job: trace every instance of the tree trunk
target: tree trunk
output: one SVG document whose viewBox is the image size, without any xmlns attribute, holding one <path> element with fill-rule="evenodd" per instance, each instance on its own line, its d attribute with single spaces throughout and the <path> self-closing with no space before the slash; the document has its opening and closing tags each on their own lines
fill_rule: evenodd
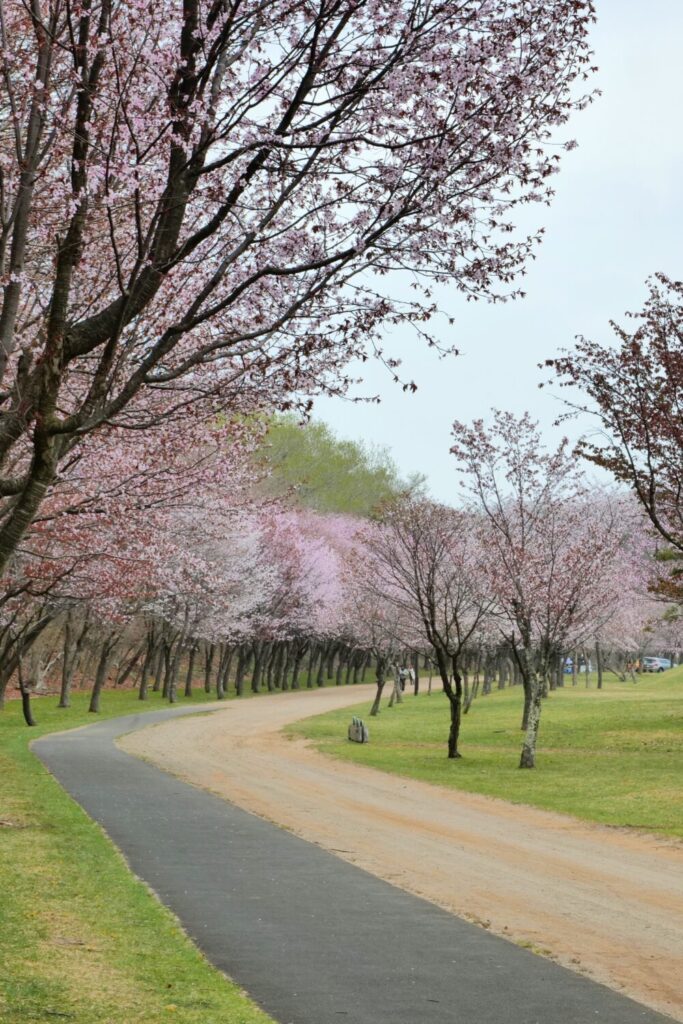
<svg viewBox="0 0 683 1024">
<path fill-rule="evenodd" d="M 603 663 L 601 646 L 598 640 L 596 641 L 595 648 L 597 679 L 597 689 L 600 690 L 603 688 Z"/>
<path fill-rule="evenodd" d="M 116 679 L 115 685 L 118 687 L 123 685 L 127 680 L 136 666 L 145 648 L 145 644 L 137 648 L 137 649 L 126 663 Z"/>
<path fill-rule="evenodd" d="M 564 665 L 565 659 L 564 655 L 558 655 L 556 659 L 555 672 L 555 689 L 564 688 Z"/>
<path fill-rule="evenodd" d="M 23 676 L 21 659 L 19 659 L 17 670 L 22 703 L 22 711 L 25 722 L 28 727 L 35 727 L 37 724 L 33 717 L 30 701 L 30 689 L 25 686 Z"/>
<path fill-rule="evenodd" d="M 114 645 L 114 639 L 112 637 L 105 639 L 102 645 L 96 675 L 88 711 L 94 713 L 98 713 L 100 709 L 100 699 L 101 691 L 106 681 L 109 664 Z"/>
<path fill-rule="evenodd" d="M 192 697 L 192 687 L 195 661 L 197 650 L 197 645 L 195 642 L 190 648 L 189 653 L 189 657 L 184 689 L 184 695 L 187 699 Z"/>
<path fill-rule="evenodd" d="M 394 665 L 393 669 L 394 675 L 394 684 L 388 706 L 393 707 L 394 703 L 398 704 L 402 702 L 402 696 L 400 683 L 399 670 L 397 665 Z"/>
<path fill-rule="evenodd" d="M 275 687 L 274 676 L 274 672 L 281 661 L 282 653 L 281 643 L 275 642 L 266 646 L 266 652 L 263 663 L 263 674 L 268 692 L 274 692 Z"/>
<path fill-rule="evenodd" d="M 306 689 L 313 689 L 313 670 L 317 653 L 315 645 L 311 644 L 307 666 Z"/>
<path fill-rule="evenodd" d="M 217 675 L 216 686 L 217 700 L 224 700 L 227 692 L 229 676 L 234 652 L 234 648 L 230 644 L 225 644 L 222 651 Z"/>
<path fill-rule="evenodd" d="M 529 681 L 530 699 L 527 723 L 527 727 L 523 744 L 519 767 L 527 769 L 535 767 L 537 737 L 540 721 L 542 704 L 541 687 L 535 672 L 531 672 Z"/>
<path fill-rule="evenodd" d="M 157 655 L 154 666 L 154 673 L 153 692 L 158 692 L 160 688 L 164 666 L 165 650 L 165 646 L 163 640 L 161 640 L 158 648 Z"/>
<path fill-rule="evenodd" d="M 162 690 L 162 698 L 168 700 L 171 683 L 173 661 L 172 657 L 173 641 L 169 641 L 164 644 L 164 658 L 163 662 L 164 668 L 164 674 Z"/>
<path fill-rule="evenodd" d="M 289 690 L 289 644 L 286 642 L 278 644 L 276 657 L 274 661 L 273 668 L 274 677 L 273 678 L 274 686 L 284 691 Z"/>
<path fill-rule="evenodd" d="M 254 662 L 252 679 L 251 684 L 251 691 L 257 694 L 260 690 L 261 675 L 264 652 L 264 643 L 256 642 L 253 649 L 254 655 Z"/>
<path fill-rule="evenodd" d="M 70 695 L 72 680 L 72 660 L 74 656 L 75 646 L 75 640 L 71 613 L 67 613 L 64 628 L 64 639 L 62 673 L 60 694 L 60 698 L 58 704 L 58 708 L 70 708 Z"/>
<path fill-rule="evenodd" d="M 340 650 L 338 660 L 336 673 L 335 678 L 335 685 L 339 687 L 342 683 L 342 674 L 345 658 L 345 652 L 342 650 Z"/>
<path fill-rule="evenodd" d="M 461 722 L 461 699 L 458 698 L 454 699 L 449 696 L 450 714 L 451 717 L 448 741 L 448 759 L 460 759 L 462 756 L 458 749 L 459 738 Z"/>
<path fill-rule="evenodd" d="M 235 688 L 236 696 L 243 696 L 244 676 L 248 661 L 248 654 L 244 647 L 240 645 L 235 679 Z"/>
<path fill-rule="evenodd" d="M 139 700 L 143 701 L 147 700 L 148 694 L 148 688 L 149 672 L 157 656 L 156 648 L 152 636 L 150 636 L 146 655 L 143 664 L 140 680 L 138 696 Z"/>
<path fill-rule="evenodd" d="M 370 711 L 370 716 L 375 716 L 379 714 L 383 689 L 385 684 L 385 665 L 383 659 L 378 658 L 376 668 L 376 681 L 377 689 L 374 701 Z"/>
<path fill-rule="evenodd" d="M 205 649 L 204 668 L 204 690 L 206 694 L 211 694 L 211 676 L 216 647 L 214 643 L 208 643 Z"/>
<path fill-rule="evenodd" d="M 462 757 L 459 748 L 459 739 L 461 723 L 463 689 L 462 678 L 457 663 L 455 655 L 452 659 L 453 685 L 452 687 L 446 670 L 444 685 L 450 706 L 450 726 L 448 742 L 448 759 L 458 759 Z"/>
<path fill-rule="evenodd" d="M 299 677 L 301 669 L 301 665 L 306 652 L 307 645 L 301 641 L 297 641 L 293 654 L 291 688 L 293 690 L 300 690 L 300 684 Z"/>
<path fill-rule="evenodd" d="M 531 705 L 532 701 L 532 689 L 529 681 L 522 673 L 522 682 L 524 693 L 523 712 L 521 725 L 520 727 L 522 731 L 526 731 L 528 729 Z"/>
<path fill-rule="evenodd" d="M 322 688 L 325 684 L 325 668 L 326 656 L 324 648 L 321 648 L 320 653 L 320 658 L 316 680 L 316 686 Z"/>
</svg>

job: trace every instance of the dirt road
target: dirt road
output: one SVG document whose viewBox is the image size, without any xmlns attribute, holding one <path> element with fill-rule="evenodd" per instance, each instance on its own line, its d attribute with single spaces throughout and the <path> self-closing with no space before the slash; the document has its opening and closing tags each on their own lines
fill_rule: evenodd
<svg viewBox="0 0 683 1024">
<path fill-rule="evenodd" d="M 683 844 L 580 822 L 572 818 L 404 779 L 326 758 L 301 741 L 284 738 L 279 731 L 292 721 L 370 699 L 372 687 L 355 687 L 278 695 L 232 704 L 208 716 L 181 718 L 126 736 L 119 743 L 124 749 L 288 829 L 368 871 L 517 942 L 529 946 L 683 1022 Z"/>
</svg>

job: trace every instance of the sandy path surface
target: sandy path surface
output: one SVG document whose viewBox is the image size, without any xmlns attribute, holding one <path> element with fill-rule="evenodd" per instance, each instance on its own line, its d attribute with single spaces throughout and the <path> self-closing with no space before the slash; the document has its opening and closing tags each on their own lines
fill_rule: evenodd
<svg viewBox="0 0 683 1024">
<path fill-rule="evenodd" d="M 324 757 L 305 742 L 284 738 L 279 731 L 290 722 L 369 699 L 375 687 L 358 687 L 276 695 L 232 704 L 207 716 L 181 718 L 130 734 L 119 741 L 120 747 L 279 825 L 384 879 L 509 938 L 542 951 L 561 962 L 683 1022 L 683 843 L 578 822 L 572 818 L 397 777 Z"/>
</svg>

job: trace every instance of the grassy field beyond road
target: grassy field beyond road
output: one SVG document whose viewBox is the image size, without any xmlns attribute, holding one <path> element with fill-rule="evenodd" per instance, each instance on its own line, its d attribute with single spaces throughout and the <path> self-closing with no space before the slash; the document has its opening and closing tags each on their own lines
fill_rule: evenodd
<svg viewBox="0 0 683 1024">
<path fill-rule="evenodd" d="M 34 701 L 39 728 L 28 729 L 22 722 L 19 701 L 11 701 L 0 714 L 0 846 L 4 876 L 0 898 L 0 1022 L 6 1023 L 62 1021 L 66 1024 L 158 1024 L 166 1020 L 182 1024 L 267 1024 L 271 1019 L 257 1009 L 238 988 L 210 966 L 177 925 L 177 921 L 132 874 L 105 835 L 64 792 L 28 749 L 29 741 L 47 732 L 88 724 L 99 719 L 163 707 L 161 699 L 141 704 L 133 692 L 105 693 L 105 711 L 99 716 L 87 714 L 87 694 L 74 695 L 72 709 L 58 711 L 55 696 Z"/>
<path fill-rule="evenodd" d="M 447 761 L 446 748 L 449 714 L 446 698 L 440 691 L 416 698 L 407 692 L 403 704 L 389 710 L 384 700 L 380 716 L 364 719 L 370 730 L 370 744 L 360 745 L 346 741 L 346 727 L 353 712 L 367 717 L 370 704 L 309 719 L 290 727 L 290 732 L 311 738 L 323 753 L 408 777 L 575 815 L 587 820 L 683 837 L 683 667 L 662 674 L 640 676 L 636 684 L 608 681 L 604 690 L 586 689 L 583 678 L 577 688 L 569 686 L 552 693 L 544 703 L 539 739 L 538 769 L 519 771 L 521 688 L 499 691 L 477 699 L 464 719 L 461 736 L 462 760 Z"/>
</svg>

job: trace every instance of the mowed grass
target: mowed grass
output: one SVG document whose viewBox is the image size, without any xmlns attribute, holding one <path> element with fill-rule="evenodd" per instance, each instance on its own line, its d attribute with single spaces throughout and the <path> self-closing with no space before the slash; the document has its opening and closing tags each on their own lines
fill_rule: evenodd
<svg viewBox="0 0 683 1024">
<path fill-rule="evenodd" d="M 0 847 L 3 869 L 0 897 L 0 1020 L 5 1024 L 61 1022 L 65 1024 L 156 1024 L 168 1020 L 183 1024 L 266 1024 L 270 1020 L 237 987 L 209 964 L 182 931 L 177 921 L 133 875 L 106 836 L 64 792 L 28 748 L 28 742 L 47 732 L 88 724 L 98 719 L 165 706 L 157 696 L 142 705 L 133 692 L 104 692 L 102 714 L 87 714 L 88 695 L 75 693 L 71 710 L 58 710 L 56 696 L 33 701 L 39 727 L 29 729 L 22 723 L 19 702 L 11 700 L 0 714 Z M 194 703 L 200 703 L 205 695 L 198 694 Z M 190 881 L 193 865 L 187 865 Z"/>
<path fill-rule="evenodd" d="M 620 683 L 608 675 L 604 690 L 596 690 L 593 676 L 588 690 L 583 676 L 575 689 L 570 684 L 552 693 L 543 704 L 536 770 L 520 770 L 522 690 L 518 687 L 477 698 L 463 721 L 461 736 L 462 760 L 448 761 L 445 753 L 450 714 L 447 699 L 441 691 L 416 697 L 406 691 L 404 702 L 389 710 L 385 700 L 379 717 L 369 718 L 369 704 L 312 718 L 290 727 L 290 732 L 311 738 L 323 753 L 403 776 L 574 815 L 582 819 L 683 837 L 683 667 L 662 674 L 638 676 L 638 683 Z M 353 713 L 363 716 L 370 731 L 370 742 L 364 746 L 346 741 L 346 728 Z"/>
</svg>

